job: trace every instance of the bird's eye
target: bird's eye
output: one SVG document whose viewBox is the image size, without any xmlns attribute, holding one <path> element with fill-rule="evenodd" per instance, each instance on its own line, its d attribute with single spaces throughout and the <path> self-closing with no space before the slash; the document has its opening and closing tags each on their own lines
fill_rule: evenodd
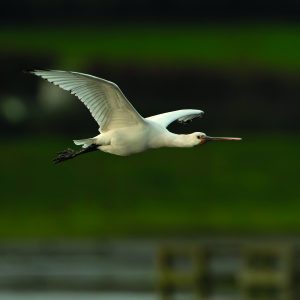
<svg viewBox="0 0 300 300">
<path fill-rule="evenodd" d="M 198 134 L 197 139 L 201 139 L 201 136 L 199 135 Z"/>
</svg>

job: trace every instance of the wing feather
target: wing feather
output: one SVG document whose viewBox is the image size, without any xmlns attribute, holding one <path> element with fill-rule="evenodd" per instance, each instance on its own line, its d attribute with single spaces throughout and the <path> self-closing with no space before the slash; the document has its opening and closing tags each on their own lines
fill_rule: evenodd
<svg viewBox="0 0 300 300">
<path fill-rule="evenodd" d="M 200 110 L 190 109 L 186 109 L 182 110 L 179 110 L 165 113 L 153 116 L 146 118 L 147 119 L 155 122 L 165 127 L 167 127 L 173 122 L 177 120 L 178 122 L 182 123 L 186 123 L 196 118 L 202 117 L 204 113 L 204 112 Z"/>
<path fill-rule="evenodd" d="M 30 72 L 45 79 L 76 96 L 83 102 L 99 125 L 101 132 L 105 132 L 117 128 L 133 126 L 144 122 L 144 120 L 126 98 L 118 86 L 112 82 L 90 75 L 76 72 L 52 70 L 35 70 Z"/>
</svg>

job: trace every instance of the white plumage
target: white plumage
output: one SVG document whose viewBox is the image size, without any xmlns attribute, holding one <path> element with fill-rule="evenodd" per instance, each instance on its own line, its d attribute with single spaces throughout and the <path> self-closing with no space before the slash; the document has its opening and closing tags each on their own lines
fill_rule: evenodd
<svg viewBox="0 0 300 300">
<path fill-rule="evenodd" d="M 57 70 L 47 71 L 38 70 L 31 72 L 43 78 L 76 96 L 82 101 L 89 110 L 101 129 L 99 131 L 104 133 L 112 129 L 134 126 L 143 121 L 143 119 L 126 98 L 117 85 L 109 81 L 89 75 L 76 72 L 58 71 Z"/>
<path fill-rule="evenodd" d="M 201 144 L 211 140 L 241 140 L 238 138 L 215 138 L 209 137 L 203 133 L 199 132 L 186 135 L 180 135 L 174 134 L 167 130 L 168 125 L 177 120 L 184 123 L 198 117 L 202 117 L 204 111 L 192 109 L 184 109 L 144 118 L 139 114 L 126 98 L 118 86 L 112 82 L 90 75 L 76 72 L 49 70 L 35 70 L 30 72 L 45 79 L 78 97 L 87 107 L 98 124 L 100 134 L 92 138 L 73 141 L 77 145 L 81 145 L 86 149 L 97 149 L 114 154 L 124 156 L 144 151 L 149 148 L 172 147 L 190 147 Z M 83 150 L 76 153 L 70 149 L 61 153 L 56 162 L 71 158 L 77 155 L 88 151 Z"/>
</svg>

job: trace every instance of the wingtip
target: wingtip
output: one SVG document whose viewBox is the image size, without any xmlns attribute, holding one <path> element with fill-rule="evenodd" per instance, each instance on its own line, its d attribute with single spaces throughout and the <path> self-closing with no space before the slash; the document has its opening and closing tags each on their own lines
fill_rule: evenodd
<svg viewBox="0 0 300 300">
<path fill-rule="evenodd" d="M 28 74 L 32 74 L 36 75 L 37 72 L 50 71 L 52 70 L 49 69 L 26 69 L 28 70 L 23 70 L 24 73 Z"/>
</svg>

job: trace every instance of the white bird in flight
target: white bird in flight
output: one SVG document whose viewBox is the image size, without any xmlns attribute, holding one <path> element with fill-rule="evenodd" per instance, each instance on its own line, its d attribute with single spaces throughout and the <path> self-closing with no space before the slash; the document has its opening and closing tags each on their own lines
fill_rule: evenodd
<svg viewBox="0 0 300 300">
<path fill-rule="evenodd" d="M 84 153 L 99 150 L 113 154 L 122 156 L 126 156 L 144 151 L 148 149 L 152 149 L 164 147 L 192 147 L 204 144 L 209 141 L 238 141 L 242 138 L 222 137 L 211 137 L 201 132 L 196 132 L 189 134 L 175 134 L 168 131 L 167 127 L 176 120 L 183 123 L 190 121 L 195 118 L 202 117 L 204 113 L 203 111 L 194 109 L 186 109 L 169 112 L 145 118 L 139 114 L 126 98 L 120 89 L 115 83 L 90 75 L 76 72 L 52 70 L 34 70 L 29 72 L 43 78 L 76 96 L 84 103 L 98 124 L 100 133 L 95 137 L 73 141 L 77 145 L 83 146 L 79 151 L 68 149 L 59 153 L 53 162 L 58 163 L 75 157 Z"/>
</svg>

